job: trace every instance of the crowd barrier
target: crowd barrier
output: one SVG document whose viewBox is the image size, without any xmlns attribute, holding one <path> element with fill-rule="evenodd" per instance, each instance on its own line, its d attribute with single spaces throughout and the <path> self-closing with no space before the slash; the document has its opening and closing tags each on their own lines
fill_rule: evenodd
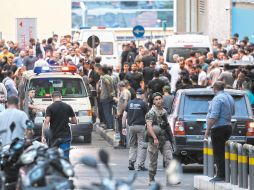
<svg viewBox="0 0 254 190">
<path fill-rule="evenodd" d="M 231 141 L 227 141 L 225 145 L 225 182 L 228 183 L 239 186 L 239 188 L 254 190 L 254 146 L 247 144 L 241 145 L 243 144 L 233 142 Z M 203 154 L 203 174 L 209 177 L 214 177 L 214 161 L 212 144 L 210 139 L 207 140 L 209 141 L 204 141 Z"/>
</svg>

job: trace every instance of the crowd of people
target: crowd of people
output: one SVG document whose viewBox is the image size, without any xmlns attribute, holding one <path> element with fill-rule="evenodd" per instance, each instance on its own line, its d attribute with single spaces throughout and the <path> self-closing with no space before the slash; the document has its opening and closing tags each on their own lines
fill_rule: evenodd
<svg viewBox="0 0 254 190">
<path fill-rule="evenodd" d="M 170 68 L 165 61 L 163 54 L 165 50 L 165 43 L 160 40 L 154 42 L 148 42 L 143 45 L 137 46 L 135 41 L 122 44 L 121 62 L 114 67 L 109 63 L 106 65 L 102 65 L 100 56 L 92 60 L 91 51 L 86 45 L 73 40 L 72 36 L 68 35 L 61 37 L 55 34 L 54 36 L 42 41 L 30 39 L 29 44 L 25 49 L 20 49 L 18 43 L 10 41 L 0 40 L 0 90 L 1 100 L 5 100 L 9 97 L 14 96 L 21 96 L 23 93 L 22 76 L 25 71 L 33 70 L 36 65 L 67 65 L 71 64 L 77 66 L 77 73 L 82 76 L 87 87 L 91 90 L 97 91 L 97 97 L 90 97 L 91 104 L 94 108 L 94 123 L 96 117 L 99 118 L 101 126 L 108 130 L 117 130 L 120 134 L 119 147 L 126 147 L 126 122 L 130 127 L 130 141 L 131 147 L 129 161 L 129 170 L 135 169 L 136 158 L 138 158 L 138 170 L 145 170 L 144 163 L 146 154 L 142 149 L 147 148 L 146 144 L 141 144 L 144 140 L 142 135 L 145 131 L 145 124 L 149 129 L 150 137 L 155 145 L 161 144 L 160 139 L 157 139 L 153 126 L 165 121 L 160 117 L 170 112 L 170 108 L 173 102 L 174 95 L 179 89 L 212 87 L 218 81 L 224 81 L 226 88 L 246 90 L 252 105 L 254 105 L 254 85 L 252 84 L 253 70 L 248 67 L 240 67 L 231 71 L 230 65 L 225 63 L 222 68 L 220 63 L 224 61 L 241 61 L 253 63 L 254 59 L 254 44 L 250 43 L 247 37 L 241 40 L 239 39 L 239 35 L 235 34 L 232 38 L 221 43 L 216 39 L 212 39 L 212 44 L 213 52 L 208 52 L 192 51 L 188 57 L 182 57 L 176 54 L 172 56 L 175 64 Z M 158 151 L 154 150 L 159 150 L 163 153 L 166 164 L 172 157 L 174 139 L 171 139 L 171 146 L 167 141 L 163 143 L 163 147 L 152 146 L 148 147 L 151 162 L 157 161 Z M 150 181 L 154 181 L 154 177 L 156 173 L 157 164 L 150 163 L 149 168 Z M 118 128 L 114 129 L 114 117 L 118 122 Z M 113 105 L 116 109 L 116 115 L 112 113 Z M 169 139 L 171 134 L 167 132 L 167 139 Z M 161 115 L 159 116 L 155 115 L 158 111 Z M 153 158 L 156 151 L 157 157 Z M 18 106 L 22 109 L 22 103 Z M 31 89 L 31 91 L 36 91 L 36 89 Z M 141 152 L 137 156 L 137 151 Z M 170 150 L 171 156 L 169 152 L 165 150 Z"/>
</svg>

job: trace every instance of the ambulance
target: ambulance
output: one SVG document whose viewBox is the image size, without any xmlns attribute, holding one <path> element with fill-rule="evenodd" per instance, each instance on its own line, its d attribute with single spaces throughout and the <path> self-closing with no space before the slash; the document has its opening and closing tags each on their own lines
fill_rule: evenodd
<svg viewBox="0 0 254 190">
<path fill-rule="evenodd" d="M 176 34 L 168 36 L 166 40 L 166 44 L 164 53 L 164 57 L 166 62 L 171 68 L 174 63 L 173 57 L 174 56 L 172 55 L 177 54 L 181 57 L 187 58 L 190 57 L 190 53 L 194 51 L 195 52 L 200 51 L 198 52 L 205 53 L 212 52 L 212 47 L 208 36 L 206 35 L 199 34 L 193 33 L 185 33 L 187 34 L 176 33 Z"/>
<path fill-rule="evenodd" d="M 94 35 L 98 37 L 100 41 L 100 43 L 96 49 L 95 50 L 95 56 L 97 57 L 101 57 L 101 64 L 112 65 L 115 67 L 116 65 L 120 64 L 119 54 L 118 49 L 118 47 L 114 30 L 112 29 L 107 29 L 104 27 L 95 27 L 90 28 L 82 29 L 80 31 L 79 39 L 78 41 L 82 44 L 87 44 L 87 41 L 90 36 Z"/>
<path fill-rule="evenodd" d="M 46 110 L 49 105 L 53 103 L 52 100 L 51 95 L 53 91 L 60 91 L 62 95 L 62 101 L 70 105 L 73 109 L 77 118 L 78 123 L 69 125 L 71 129 L 72 137 L 82 136 L 85 143 L 91 143 L 92 138 L 91 134 L 93 129 L 92 120 L 92 111 L 90 102 L 89 98 L 89 94 L 85 84 L 81 76 L 76 73 L 76 66 L 70 65 L 72 66 L 49 66 L 35 67 L 33 71 L 28 71 L 24 73 L 24 85 L 25 83 L 24 93 L 27 98 L 29 88 L 35 88 L 36 93 L 34 100 L 34 105 L 35 105 Z M 43 112 L 37 112 L 34 122 L 35 124 L 35 136 L 41 136 L 41 130 L 45 117 L 45 111 Z M 28 109 L 26 102 L 24 105 L 24 110 Z"/>
</svg>

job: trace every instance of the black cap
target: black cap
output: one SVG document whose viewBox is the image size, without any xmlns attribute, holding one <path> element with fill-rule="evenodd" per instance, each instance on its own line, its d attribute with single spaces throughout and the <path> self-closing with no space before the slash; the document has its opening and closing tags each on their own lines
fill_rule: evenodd
<svg viewBox="0 0 254 190">
<path fill-rule="evenodd" d="M 144 92 L 140 87 L 138 90 L 137 88 L 136 94 L 140 95 L 144 94 Z"/>
</svg>

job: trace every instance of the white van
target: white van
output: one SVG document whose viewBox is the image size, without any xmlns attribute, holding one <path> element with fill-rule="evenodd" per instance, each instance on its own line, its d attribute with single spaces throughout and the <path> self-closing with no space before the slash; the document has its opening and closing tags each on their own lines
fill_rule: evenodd
<svg viewBox="0 0 254 190">
<path fill-rule="evenodd" d="M 202 53 L 212 52 L 212 47 L 208 36 L 207 35 L 193 34 L 173 34 L 175 35 L 168 36 L 166 41 L 166 45 L 164 53 L 164 57 L 166 62 L 168 63 L 169 67 L 171 67 L 174 61 L 173 60 L 173 54 L 177 54 L 182 57 L 187 58 L 189 57 L 191 52 L 194 51 L 198 51 Z"/>
<path fill-rule="evenodd" d="M 24 91 L 24 95 L 27 97 L 28 91 L 31 87 L 35 88 L 36 92 L 34 99 L 34 104 L 41 108 L 46 109 L 52 102 L 51 95 L 53 91 L 57 91 L 61 92 L 62 96 L 62 101 L 72 106 L 78 121 L 78 124 L 70 124 L 71 129 L 73 137 L 84 136 L 84 143 L 91 143 L 92 139 L 92 132 L 93 128 L 92 119 L 92 110 L 87 89 L 85 84 L 81 76 L 75 73 L 77 68 L 74 66 L 45 66 L 43 67 L 35 67 L 34 71 L 28 71 L 24 73 L 24 82 L 25 86 Z M 36 136 L 41 136 L 41 128 L 44 121 L 45 116 L 45 112 L 37 112 L 34 120 L 35 126 L 34 131 Z M 28 102 L 24 100 L 24 108 L 28 114 Z"/>
<path fill-rule="evenodd" d="M 88 38 L 93 35 L 97 36 L 99 38 L 100 42 L 99 46 L 96 49 L 95 57 L 96 56 L 102 57 L 101 64 L 112 65 L 115 67 L 118 64 L 120 64 L 118 52 L 118 48 L 115 35 L 114 32 L 115 31 L 111 29 L 107 29 L 98 27 L 99 28 L 93 29 L 83 29 L 80 31 L 79 42 L 83 44 L 83 43 L 87 43 Z"/>
</svg>

